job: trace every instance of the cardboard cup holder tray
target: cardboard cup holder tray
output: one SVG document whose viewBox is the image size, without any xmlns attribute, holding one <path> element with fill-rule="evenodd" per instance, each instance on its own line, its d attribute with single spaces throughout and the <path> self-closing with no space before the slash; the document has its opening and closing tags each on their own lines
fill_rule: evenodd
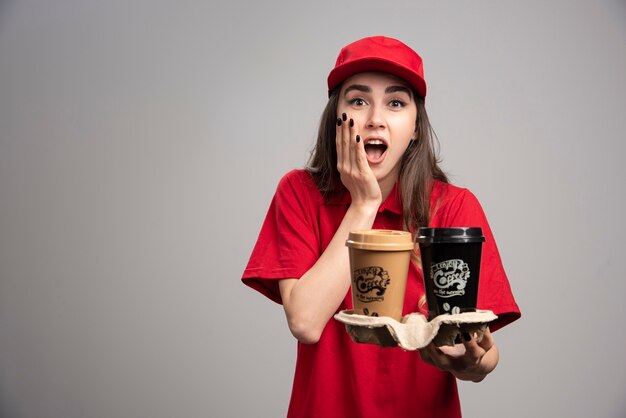
<svg viewBox="0 0 626 418">
<path fill-rule="evenodd" d="M 390 317 L 379 317 L 360 315 L 349 310 L 345 310 L 338 313 L 333 317 L 338 321 L 344 323 L 347 331 L 354 342 L 374 344 L 384 347 L 394 347 L 398 346 L 406 350 L 412 351 L 420 349 L 433 342 L 438 346 L 448 345 L 453 346 L 461 342 L 461 334 L 465 332 L 472 334 L 477 333 L 479 342 L 488 324 L 498 317 L 490 310 L 480 310 L 456 314 L 439 315 L 430 321 L 420 313 L 413 313 L 403 316 L 400 322 Z"/>
</svg>

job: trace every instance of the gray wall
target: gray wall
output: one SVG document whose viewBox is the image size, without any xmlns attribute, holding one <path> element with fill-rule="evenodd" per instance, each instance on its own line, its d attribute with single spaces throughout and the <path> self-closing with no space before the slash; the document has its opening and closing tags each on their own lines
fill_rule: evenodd
<svg viewBox="0 0 626 418">
<path fill-rule="evenodd" d="M 427 108 L 441 143 L 444 165 L 456 183 L 474 190 L 483 204 L 496 235 L 513 288 L 524 315 L 520 321 L 496 333 L 502 364 L 481 384 L 460 384 L 463 409 L 467 417 L 625 417 L 626 409 L 625 334 L 617 321 L 625 316 L 626 283 L 620 259 L 626 251 L 625 207 L 626 7 L 624 1 L 338 1 L 282 2 L 194 1 L 4 1 L 0 3 L 0 416 L 9 418 L 210 417 L 283 417 L 288 403 L 296 349 L 280 307 L 240 284 L 240 278 L 280 175 L 305 163 L 325 99 L 325 78 L 341 46 L 365 35 L 384 34 L 402 39 L 424 55 L 429 92 Z"/>
</svg>

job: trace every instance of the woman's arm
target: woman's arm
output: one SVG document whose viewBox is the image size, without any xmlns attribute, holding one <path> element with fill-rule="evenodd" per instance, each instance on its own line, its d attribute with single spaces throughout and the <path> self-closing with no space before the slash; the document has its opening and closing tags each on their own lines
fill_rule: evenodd
<svg viewBox="0 0 626 418">
<path fill-rule="evenodd" d="M 279 287 L 289 327 L 293 335 L 301 342 L 310 344 L 317 342 L 326 324 L 334 314 L 344 298 L 350 286 L 351 280 L 349 265 L 348 249 L 344 244 L 351 230 L 371 228 L 377 209 L 356 208 L 351 206 L 345 216 L 340 226 L 325 251 L 314 265 L 299 279 L 288 279 L 279 281 Z"/>
<path fill-rule="evenodd" d="M 356 130 L 352 123 L 344 123 L 348 117 L 343 113 L 343 120 L 338 120 L 336 142 L 338 162 L 337 166 L 343 183 L 350 193 L 352 202 L 339 227 L 328 246 L 314 265 L 300 279 L 286 279 L 279 281 L 279 287 L 289 327 L 293 335 L 303 343 L 316 343 L 327 323 L 340 305 L 350 286 L 350 274 L 348 248 L 344 245 L 350 231 L 371 228 L 382 200 L 381 188 L 368 164 L 362 140 L 357 142 Z"/>
</svg>

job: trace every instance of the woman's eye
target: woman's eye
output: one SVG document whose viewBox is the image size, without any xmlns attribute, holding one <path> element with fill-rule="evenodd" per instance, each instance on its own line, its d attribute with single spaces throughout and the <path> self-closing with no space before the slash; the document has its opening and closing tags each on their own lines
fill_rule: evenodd
<svg viewBox="0 0 626 418">
<path fill-rule="evenodd" d="M 365 105 L 365 101 L 363 99 L 359 98 L 355 98 L 350 100 L 350 104 L 358 106 L 362 106 Z"/>
<path fill-rule="evenodd" d="M 407 104 L 406 103 L 400 100 L 393 100 L 390 102 L 390 106 L 393 107 L 398 108 L 403 107 Z"/>
</svg>

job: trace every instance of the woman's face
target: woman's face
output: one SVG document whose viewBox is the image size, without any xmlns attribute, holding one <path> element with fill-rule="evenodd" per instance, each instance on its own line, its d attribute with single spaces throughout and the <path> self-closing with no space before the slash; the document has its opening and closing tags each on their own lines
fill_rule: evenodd
<svg viewBox="0 0 626 418">
<path fill-rule="evenodd" d="M 349 78 L 343 83 L 339 95 L 337 118 L 343 113 L 354 120 L 356 129 L 364 144 L 368 162 L 379 183 L 394 184 L 398 176 L 401 159 L 409 144 L 410 140 L 414 138 L 416 127 L 417 108 L 410 85 L 397 77 L 386 73 L 374 72 L 363 72 Z"/>
</svg>

